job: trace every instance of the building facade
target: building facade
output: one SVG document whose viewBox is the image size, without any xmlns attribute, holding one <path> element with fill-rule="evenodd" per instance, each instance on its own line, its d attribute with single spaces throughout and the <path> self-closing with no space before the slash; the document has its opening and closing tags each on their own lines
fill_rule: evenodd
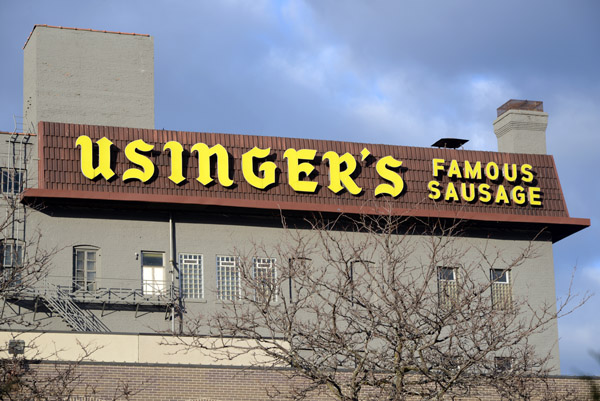
<svg viewBox="0 0 600 401">
<path fill-rule="evenodd" d="M 300 230 L 309 230 L 302 222 L 308 216 L 399 216 L 415 221 L 466 221 L 468 229 L 457 241 L 464 247 L 515 257 L 533 241 L 537 255 L 508 270 L 501 268 L 482 270 L 481 280 L 492 280 L 491 298 L 498 305 L 525 298 L 532 307 L 556 306 L 552 244 L 590 225 L 589 220 L 569 217 L 553 157 L 546 154 L 545 135 L 547 120 L 541 102 L 509 101 L 499 109 L 494 128 L 498 141 L 498 153 L 458 149 L 449 140 L 439 149 L 310 139 L 154 130 L 153 42 L 150 36 L 43 26 L 35 26 L 25 46 L 23 132 L 1 134 L 2 186 L 7 219 L 4 225 L 3 268 L 5 272 L 34 257 L 34 248 L 47 251 L 48 259 L 27 288 L 4 296 L 5 338 L 32 327 L 66 348 L 77 338 L 93 338 L 106 346 L 94 356 L 96 361 L 116 363 L 183 364 L 223 364 L 201 355 L 175 356 L 159 348 L 161 333 L 175 332 L 194 316 L 211 314 L 244 291 L 238 265 L 240 254 L 252 254 L 253 274 L 269 283 L 282 274 L 278 267 L 285 262 L 265 250 L 277 247 L 286 235 L 281 216 Z M 558 331 L 555 322 L 532 338 L 537 352 L 550 355 L 551 372 L 559 374 Z M 454 266 L 439 266 L 438 281 L 441 302 L 449 302 L 457 274 Z M 294 297 L 291 287 L 277 289 L 279 298 Z M 464 264 L 473 263 L 479 256 L 466 251 Z M 415 249 L 415 259 L 427 251 Z"/>
</svg>

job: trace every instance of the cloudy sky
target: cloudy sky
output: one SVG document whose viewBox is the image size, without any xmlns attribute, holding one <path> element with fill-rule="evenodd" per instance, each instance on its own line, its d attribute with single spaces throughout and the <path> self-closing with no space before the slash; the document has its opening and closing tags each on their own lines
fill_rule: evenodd
<svg viewBox="0 0 600 401">
<path fill-rule="evenodd" d="M 186 1 L 16 1 L 0 0 L 0 130 L 13 130 L 12 114 L 22 115 L 22 47 L 34 24 L 42 24 L 150 34 L 155 38 L 155 73 L 156 127 L 174 130 L 205 131 L 363 141 L 401 145 L 428 146 L 441 137 L 469 138 L 466 149 L 497 150 L 492 125 L 498 107 L 510 98 L 542 100 L 550 121 L 547 131 L 548 152 L 554 155 L 571 216 L 592 218 L 592 227 L 557 243 L 554 248 L 557 297 L 564 297 L 575 265 L 574 290 L 578 293 L 597 293 L 585 306 L 559 322 L 562 374 L 600 373 L 600 363 L 589 356 L 592 350 L 600 351 L 600 206 L 600 187 L 597 182 L 600 146 L 600 1 L 518 1 L 488 2 L 476 0 L 352 1 L 317 0 L 279 1 L 258 0 Z"/>
</svg>

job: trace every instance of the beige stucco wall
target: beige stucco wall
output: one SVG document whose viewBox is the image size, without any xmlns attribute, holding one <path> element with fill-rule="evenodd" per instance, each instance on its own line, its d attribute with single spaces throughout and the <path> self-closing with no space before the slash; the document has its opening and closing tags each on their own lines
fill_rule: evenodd
<svg viewBox="0 0 600 401">
<path fill-rule="evenodd" d="M 233 355 L 223 350 L 223 346 L 228 344 L 217 338 L 206 338 L 199 342 L 203 348 L 189 348 L 181 344 L 190 338 L 182 337 L 180 341 L 168 336 L 152 335 L 123 334 L 75 333 L 35 333 L 0 331 L 0 358 L 6 359 L 11 357 L 7 352 L 9 340 L 21 340 L 25 342 L 25 358 L 30 360 L 129 363 L 195 365 L 239 366 L 254 366 L 267 365 L 270 360 L 257 352 Z M 242 340 L 227 340 L 239 343 L 249 343 Z"/>
</svg>

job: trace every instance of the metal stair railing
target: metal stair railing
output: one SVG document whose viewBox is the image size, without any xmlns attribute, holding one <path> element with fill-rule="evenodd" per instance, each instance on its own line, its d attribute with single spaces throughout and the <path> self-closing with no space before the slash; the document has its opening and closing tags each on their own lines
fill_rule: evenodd
<svg viewBox="0 0 600 401">
<path fill-rule="evenodd" d="M 110 332 L 109 328 L 97 317 L 89 311 L 81 309 L 72 299 L 68 293 L 53 284 L 46 282 L 44 293 L 42 299 L 49 309 L 60 315 L 65 322 L 76 331 L 89 332 Z"/>
</svg>

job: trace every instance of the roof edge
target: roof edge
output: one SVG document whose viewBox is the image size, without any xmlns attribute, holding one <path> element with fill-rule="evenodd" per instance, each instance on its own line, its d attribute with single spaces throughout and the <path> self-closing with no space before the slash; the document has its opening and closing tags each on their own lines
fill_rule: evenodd
<svg viewBox="0 0 600 401">
<path fill-rule="evenodd" d="M 93 32 L 106 33 L 115 34 L 128 35 L 139 36 L 150 37 L 150 34 L 145 34 L 131 33 L 115 31 L 99 30 L 92 29 L 86 28 L 80 28 L 70 27 L 56 26 L 44 24 L 35 24 L 26 41 L 23 46 L 23 50 L 26 47 L 36 28 L 39 27 L 43 27 L 60 29 L 73 30 L 86 31 Z"/>
<path fill-rule="evenodd" d="M 230 199 L 196 196 L 150 195 L 134 193 L 118 193 L 87 191 L 55 190 L 49 189 L 31 188 L 25 190 L 21 197 L 23 202 L 27 204 L 35 204 L 41 200 L 74 200 L 132 202 L 139 202 L 149 204 L 177 205 L 218 206 L 241 208 L 332 213 L 379 215 L 390 214 L 396 216 L 402 216 L 420 218 L 432 218 L 473 221 L 506 224 L 504 223 L 527 224 L 545 227 L 550 226 L 560 229 L 558 234 L 553 236 L 553 243 L 590 226 L 591 219 L 553 216 L 541 216 L 460 211 L 395 208 L 377 204 L 357 206 L 352 205 L 309 204 L 293 202 L 286 202 L 243 199 Z"/>
</svg>

